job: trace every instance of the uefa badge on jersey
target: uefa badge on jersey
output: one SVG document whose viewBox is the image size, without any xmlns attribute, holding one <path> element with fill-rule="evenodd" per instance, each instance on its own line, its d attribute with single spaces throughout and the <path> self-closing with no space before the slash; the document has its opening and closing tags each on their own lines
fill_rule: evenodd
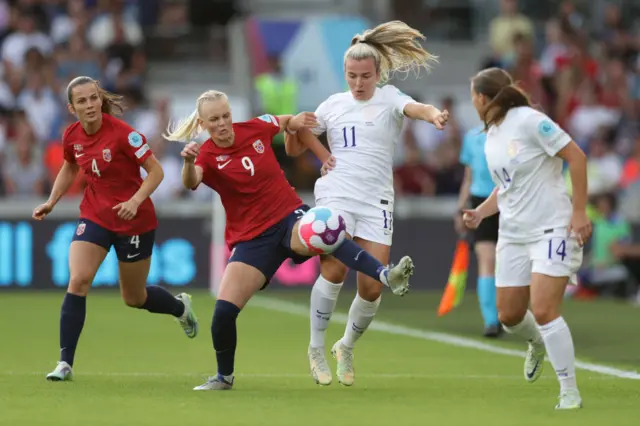
<svg viewBox="0 0 640 426">
<path fill-rule="evenodd" d="M 556 129 L 556 125 L 550 120 L 548 119 L 544 119 L 539 123 L 538 128 L 539 135 L 546 138 L 551 136 L 555 133 Z"/>
<path fill-rule="evenodd" d="M 111 162 L 112 158 L 111 152 L 110 149 L 104 149 L 102 152 L 103 156 L 103 160 L 106 162 Z"/>
<path fill-rule="evenodd" d="M 141 135 L 138 133 L 134 131 L 135 132 L 131 132 L 128 136 L 128 141 L 129 143 L 132 147 L 137 148 L 141 147 L 143 143 L 143 139 Z"/>
<path fill-rule="evenodd" d="M 257 153 L 262 154 L 263 154 L 265 149 L 264 145 L 261 140 L 258 140 L 253 143 L 253 146 Z"/>
<path fill-rule="evenodd" d="M 85 231 L 86 228 L 86 224 L 84 223 L 79 223 L 77 227 L 76 233 L 78 236 L 82 235 Z"/>
</svg>

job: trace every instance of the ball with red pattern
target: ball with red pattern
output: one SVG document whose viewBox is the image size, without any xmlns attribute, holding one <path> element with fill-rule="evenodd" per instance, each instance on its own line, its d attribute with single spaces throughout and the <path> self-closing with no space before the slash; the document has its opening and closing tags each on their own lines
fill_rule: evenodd
<svg viewBox="0 0 640 426">
<path fill-rule="evenodd" d="M 325 207 L 314 207 L 305 213 L 300 220 L 298 230 L 298 234 L 305 247 L 311 251 L 318 254 L 329 254 L 336 250 L 344 240 L 346 236 L 346 224 L 344 218 L 336 212 L 329 208 Z"/>
</svg>

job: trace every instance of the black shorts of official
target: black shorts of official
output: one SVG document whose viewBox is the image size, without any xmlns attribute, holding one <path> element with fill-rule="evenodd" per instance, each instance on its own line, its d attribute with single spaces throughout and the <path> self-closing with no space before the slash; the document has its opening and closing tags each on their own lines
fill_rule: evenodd
<svg viewBox="0 0 640 426">
<path fill-rule="evenodd" d="M 108 251 L 114 246 L 117 257 L 120 262 L 131 263 L 147 259 L 151 257 L 155 240 L 155 230 L 150 231 L 139 235 L 128 236 L 115 233 L 89 220 L 81 218 L 79 220 L 73 237 L 73 241 L 82 241 L 92 243 L 102 247 Z"/>
<path fill-rule="evenodd" d="M 492 242 L 497 243 L 498 239 L 499 221 L 499 213 L 498 213 L 483 220 L 477 229 L 473 230 L 472 235 L 472 243 L 485 241 L 486 242 Z M 484 197 L 471 196 L 471 202 L 472 208 L 476 208 L 487 199 Z"/>
<path fill-rule="evenodd" d="M 272 278 L 284 261 L 291 259 L 297 264 L 303 263 L 312 257 L 299 255 L 292 250 L 290 243 L 293 229 L 296 223 L 310 208 L 308 205 L 301 205 L 282 220 L 269 228 L 258 236 L 251 240 L 238 243 L 233 247 L 229 263 L 234 262 L 241 262 L 252 266 L 262 272 L 266 279 L 263 289 L 267 286 Z"/>
</svg>

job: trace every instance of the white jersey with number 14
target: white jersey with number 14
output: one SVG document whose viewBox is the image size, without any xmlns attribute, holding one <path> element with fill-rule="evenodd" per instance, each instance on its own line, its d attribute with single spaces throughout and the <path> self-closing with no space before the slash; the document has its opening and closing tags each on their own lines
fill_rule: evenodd
<svg viewBox="0 0 640 426">
<path fill-rule="evenodd" d="M 501 240 L 506 241 L 527 243 L 539 240 L 546 235 L 562 235 L 566 233 L 572 214 L 572 206 L 564 179 L 562 175 L 563 160 L 555 155 L 572 141 L 571 137 L 543 113 L 529 107 L 518 107 L 510 110 L 501 124 L 489 128 L 485 145 L 486 160 L 494 182 L 498 188 L 498 205 L 500 213 L 499 235 Z"/>
<path fill-rule="evenodd" d="M 320 125 L 312 131 L 317 135 L 326 132 L 331 153 L 336 159 L 336 167 L 326 175 L 317 180 L 315 187 L 315 200 L 326 198 L 344 198 L 353 199 L 377 206 L 383 203 L 392 208 L 394 195 L 392 162 L 395 146 L 399 138 L 403 122 L 405 105 L 416 102 L 391 85 L 376 89 L 374 96 L 369 101 L 359 101 L 354 99 L 350 92 L 346 92 L 333 95 L 320 105 L 315 112 Z"/>
</svg>

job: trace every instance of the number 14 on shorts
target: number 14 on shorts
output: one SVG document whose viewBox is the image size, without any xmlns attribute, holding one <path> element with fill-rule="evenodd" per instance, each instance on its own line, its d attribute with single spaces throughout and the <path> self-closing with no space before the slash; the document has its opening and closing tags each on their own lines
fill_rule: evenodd
<svg viewBox="0 0 640 426">
<path fill-rule="evenodd" d="M 567 243 L 565 238 L 551 238 L 548 242 L 548 260 L 557 260 L 564 261 L 567 256 Z"/>
</svg>

